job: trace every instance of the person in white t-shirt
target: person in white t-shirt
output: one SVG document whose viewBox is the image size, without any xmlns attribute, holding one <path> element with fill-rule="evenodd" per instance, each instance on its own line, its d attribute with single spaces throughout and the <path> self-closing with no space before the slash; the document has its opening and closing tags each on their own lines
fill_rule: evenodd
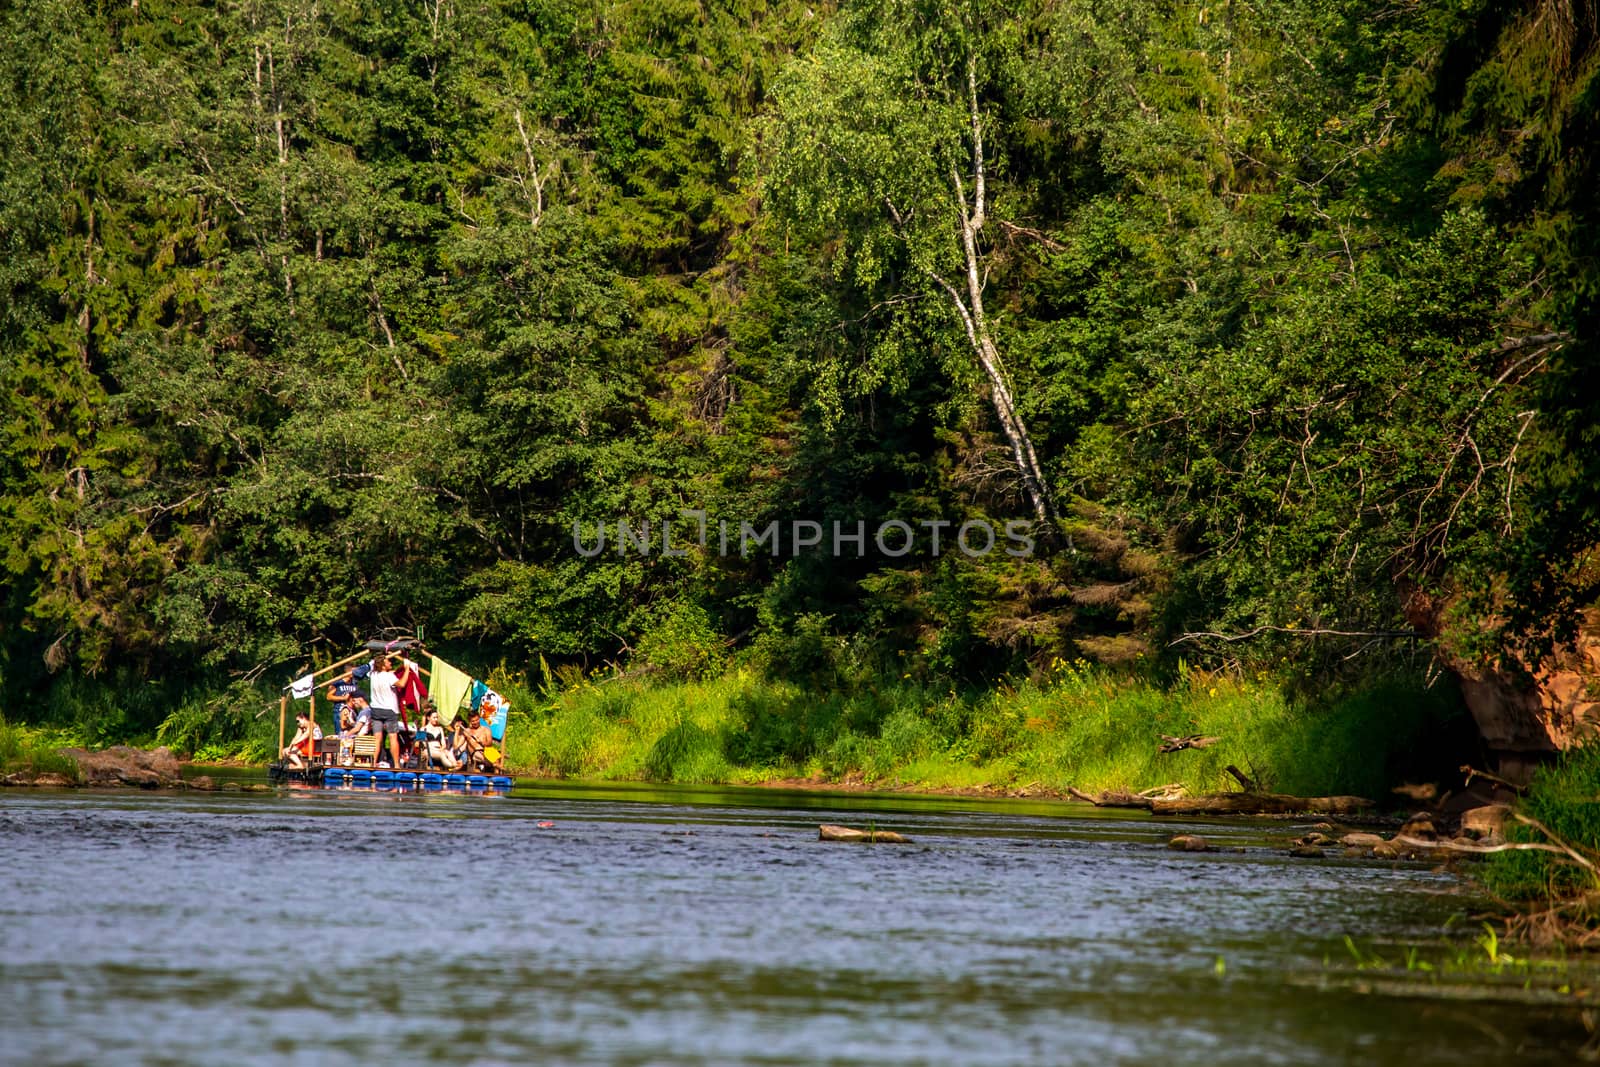
<svg viewBox="0 0 1600 1067">
<path fill-rule="evenodd" d="M 371 732 L 380 736 L 379 746 L 382 751 L 383 735 L 387 735 L 390 758 L 389 766 L 399 767 L 399 705 L 398 676 L 392 669 L 390 659 L 386 656 L 380 656 L 372 661 L 368 679 L 370 690 Z"/>
</svg>

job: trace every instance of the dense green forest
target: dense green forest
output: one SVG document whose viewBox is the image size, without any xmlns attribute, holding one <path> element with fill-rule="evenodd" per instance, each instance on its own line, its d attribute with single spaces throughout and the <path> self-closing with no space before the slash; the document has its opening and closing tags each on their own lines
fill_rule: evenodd
<svg viewBox="0 0 1600 1067">
<path fill-rule="evenodd" d="M 1326 686 L 1392 664 L 1420 672 L 1437 640 L 1462 659 L 1550 648 L 1594 599 L 1600 527 L 1595 145 L 1600 145 L 1595 6 L 1582 0 L 1258 0 L 1254 2 L 797 0 L 127 0 L 37 0 L 0 6 L 0 678 L 5 712 L 25 720 L 104 691 L 125 707 L 188 687 L 253 712 L 290 669 L 379 631 L 413 631 L 537 683 L 606 668 L 696 682 L 743 669 L 810 690 L 870 689 L 878 680 L 973 693 L 1085 663 L 1162 679 L 1196 664 Z M 1028 553 L 952 551 L 963 522 L 1027 531 Z M 867 529 L 866 542 L 807 547 L 795 523 Z M 778 522 L 778 541 L 722 548 L 717 531 Z M 883 551 L 870 532 L 896 520 L 916 534 L 909 552 Z M 617 522 L 653 526 L 652 550 L 617 543 Z"/>
</svg>

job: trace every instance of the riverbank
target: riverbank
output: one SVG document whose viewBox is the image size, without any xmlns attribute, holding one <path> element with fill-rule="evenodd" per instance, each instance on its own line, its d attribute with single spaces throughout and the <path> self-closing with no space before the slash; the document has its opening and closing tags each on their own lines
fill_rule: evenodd
<svg viewBox="0 0 1600 1067">
<path fill-rule="evenodd" d="M 1241 775 L 1260 790 L 1303 795 L 1352 794 L 1382 800 L 1396 783 L 1458 764 L 1459 737 L 1471 727 L 1449 687 L 1425 688 L 1412 679 L 1394 678 L 1319 699 L 1296 697 L 1277 680 L 1185 670 L 1167 684 L 1060 662 L 1052 671 L 1031 679 L 960 691 L 899 679 L 819 692 L 745 668 L 704 680 L 599 677 L 533 687 L 523 675 L 495 671 L 489 681 L 512 702 L 506 751 L 509 769 L 522 776 L 699 784 L 784 784 L 841 789 L 933 791 L 958 795 L 1067 797 L 1071 792 L 1175 787 L 1192 795 L 1238 789 Z M 257 714 L 268 703 L 266 692 L 234 694 L 230 700 L 191 695 L 146 729 L 94 734 L 75 723 L 0 725 L 0 773 L 74 773 L 56 753 L 62 748 L 166 747 L 201 764 L 264 764 L 277 746 L 277 716 Z"/>
<path fill-rule="evenodd" d="M 1557 762 L 1536 772 L 1517 808 L 1521 817 L 1508 824 L 1506 836 L 1513 849 L 1490 858 L 1483 879 L 1487 889 L 1517 909 L 1518 917 L 1512 931 L 1530 941 L 1590 949 L 1600 948 L 1600 747 L 1591 746 L 1569 750 Z"/>
<path fill-rule="evenodd" d="M 701 681 L 609 680 L 584 682 L 547 695 L 517 690 L 515 678 L 501 687 L 516 707 L 507 741 L 508 760 L 519 772 L 599 780 L 628 779 L 707 784 L 815 783 L 831 787 L 1064 797 L 1074 789 L 1090 792 L 1176 786 L 1194 795 L 1240 788 L 1231 766 L 1263 790 L 1310 795 L 1350 794 L 1381 798 L 1399 781 L 1447 764 L 1466 721 L 1453 693 L 1394 678 L 1317 702 L 1296 698 L 1277 681 L 1187 671 L 1169 685 L 1063 664 L 1047 676 L 972 692 L 933 689 L 905 681 L 821 694 L 747 670 Z M 1198 743 L 1176 747 L 1173 739 L 1194 738 Z"/>
</svg>

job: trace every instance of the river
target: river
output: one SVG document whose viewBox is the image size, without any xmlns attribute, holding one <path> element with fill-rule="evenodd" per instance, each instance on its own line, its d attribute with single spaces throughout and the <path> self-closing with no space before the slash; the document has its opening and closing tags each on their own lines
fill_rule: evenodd
<svg viewBox="0 0 1600 1067">
<path fill-rule="evenodd" d="M 1570 1062 L 1584 1035 L 1570 1011 L 1433 995 L 1422 985 L 1366 980 L 1343 938 L 1394 957 L 1409 943 L 1437 944 L 1447 920 L 1473 905 L 1465 881 L 1423 865 L 1287 858 L 1282 844 L 1302 826 L 1283 822 L 1177 823 L 1054 803 L 828 795 L 757 790 L 598 788 L 539 784 L 502 799 L 284 790 L 270 794 L 0 791 L 0 994 L 8 1008 L 0 1033 L 0 1060 L 8 1064 L 1001 1064 L 1450 1064 Z M 897 829 L 914 840 L 902 846 L 818 842 L 819 822 Z M 1164 847 L 1181 830 L 1237 851 L 1184 855 Z"/>
</svg>

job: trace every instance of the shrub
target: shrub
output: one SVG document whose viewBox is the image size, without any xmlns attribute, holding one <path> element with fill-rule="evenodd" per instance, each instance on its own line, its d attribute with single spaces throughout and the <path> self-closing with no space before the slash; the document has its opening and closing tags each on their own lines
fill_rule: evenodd
<svg viewBox="0 0 1600 1067">
<path fill-rule="evenodd" d="M 698 679 L 710 677 L 721 670 L 725 661 L 725 649 L 723 637 L 716 629 L 706 611 L 698 605 L 684 602 L 674 602 L 658 613 L 639 641 L 637 652 L 640 659 L 673 679 Z"/>
</svg>

